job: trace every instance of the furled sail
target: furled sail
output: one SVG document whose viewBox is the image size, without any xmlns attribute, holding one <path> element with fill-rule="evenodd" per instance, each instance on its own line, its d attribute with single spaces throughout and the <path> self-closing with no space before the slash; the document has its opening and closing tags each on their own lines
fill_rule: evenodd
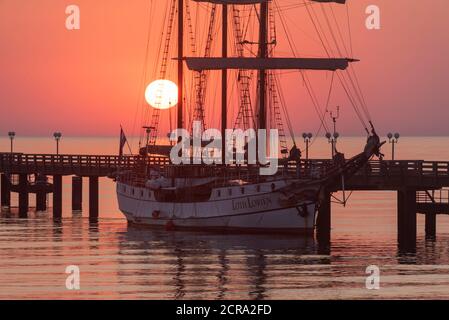
<svg viewBox="0 0 449 320">
<path fill-rule="evenodd" d="M 339 70 L 345 70 L 348 66 L 350 62 L 354 62 L 359 60 L 344 58 L 336 58 L 332 59 L 326 58 L 239 58 L 204 58 L 188 57 L 185 58 L 188 68 L 195 71 L 210 70 L 239 69 L 264 70 L 275 69 L 290 69 L 319 70 L 328 70 L 332 71 Z"/>
</svg>

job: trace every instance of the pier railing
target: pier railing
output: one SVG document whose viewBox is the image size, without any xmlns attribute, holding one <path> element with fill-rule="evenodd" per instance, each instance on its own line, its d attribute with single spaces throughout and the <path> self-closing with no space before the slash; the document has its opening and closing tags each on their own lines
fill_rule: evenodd
<svg viewBox="0 0 449 320">
<path fill-rule="evenodd" d="M 0 153 L 0 171 L 14 174 L 27 173 L 27 174 L 38 173 L 50 175 L 55 174 L 65 175 L 98 176 L 108 176 L 119 170 L 130 170 L 139 166 L 143 167 L 147 164 L 165 167 L 171 164 L 168 157 L 159 157 L 96 155 L 71 155 L 4 153 Z M 395 189 L 402 185 L 411 185 L 419 187 L 418 189 L 425 190 L 438 189 L 449 185 L 449 162 L 439 161 L 409 160 L 387 161 L 372 160 L 368 163 L 355 174 L 346 184 L 347 189 L 386 189 L 390 186 Z M 332 167 L 332 160 L 326 159 L 310 159 L 297 162 L 279 161 L 278 174 L 289 174 L 296 173 L 300 176 L 310 178 L 319 178 L 326 174 L 327 170 Z M 259 175 L 259 168 L 250 166 L 231 166 L 225 168 L 228 176 L 244 177 Z"/>
<path fill-rule="evenodd" d="M 416 202 L 422 204 L 449 204 L 449 189 L 444 188 L 446 189 L 435 190 L 425 191 L 421 191 L 417 192 L 416 197 Z"/>
<path fill-rule="evenodd" d="M 140 165 L 144 165 L 146 160 L 148 164 L 155 165 L 165 165 L 169 164 L 169 159 L 165 157 L 149 157 L 145 158 L 141 156 L 122 156 L 100 155 L 74 155 L 34 154 L 10 153 L 0 153 L 0 171 L 12 173 L 28 173 L 57 174 L 69 175 L 72 174 L 106 176 L 119 169 L 125 170 L 134 168 Z"/>
</svg>

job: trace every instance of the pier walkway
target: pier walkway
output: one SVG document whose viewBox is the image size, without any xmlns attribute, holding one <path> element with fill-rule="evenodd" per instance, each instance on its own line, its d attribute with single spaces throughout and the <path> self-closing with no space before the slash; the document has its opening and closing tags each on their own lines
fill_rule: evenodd
<svg viewBox="0 0 449 320">
<path fill-rule="evenodd" d="M 121 156 L 99 155 L 65 155 L 43 154 L 0 153 L 1 197 L 1 207 L 10 207 L 11 198 L 10 193 L 16 191 L 19 195 L 19 215 L 26 217 L 28 210 L 29 193 L 36 193 L 36 210 L 45 210 L 47 193 L 53 193 L 53 216 L 60 219 L 62 210 L 62 176 L 72 176 L 72 210 L 81 210 L 83 178 L 89 178 L 89 218 L 96 221 L 99 213 L 98 204 L 99 177 L 108 177 L 118 170 L 131 169 L 140 164 L 168 165 L 168 159 L 163 157 Z M 426 214 L 426 234 L 430 237 L 436 237 L 436 214 L 449 214 L 449 192 L 443 188 L 449 188 L 449 161 L 400 160 L 399 161 L 371 161 L 351 178 L 327 191 L 326 201 L 321 204 L 317 221 L 317 235 L 325 241 L 330 241 L 331 223 L 331 205 L 332 193 L 340 191 L 397 191 L 398 242 L 416 246 L 416 213 Z M 302 160 L 299 164 L 301 175 L 313 176 L 326 169 L 331 160 Z M 46 176 L 52 176 L 52 184 L 46 181 Z M 286 169 L 297 170 L 295 165 Z M 280 166 L 280 170 L 285 170 L 286 166 Z"/>
</svg>

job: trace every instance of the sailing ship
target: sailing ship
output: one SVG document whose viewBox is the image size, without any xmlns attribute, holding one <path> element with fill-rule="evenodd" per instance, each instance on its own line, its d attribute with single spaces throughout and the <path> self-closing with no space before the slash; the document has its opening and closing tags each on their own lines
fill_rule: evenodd
<svg viewBox="0 0 449 320">
<path fill-rule="evenodd" d="M 187 128 L 187 114 L 193 120 L 205 123 L 205 94 L 209 73 L 215 70 L 221 71 L 221 129 L 223 137 L 228 125 L 228 83 L 230 72 L 234 71 L 239 92 L 239 108 L 234 127 L 268 129 L 273 123 L 280 133 L 280 149 L 279 169 L 276 174 L 262 177 L 257 169 L 264 165 L 236 164 L 174 164 L 161 152 L 164 148 L 157 145 L 158 129 L 162 111 L 156 108 L 145 127 L 144 144 L 139 147 L 141 160 L 133 170 L 118 172 L 115 178 L 119 207 L 126 217 L 129 223 L 178 230 L 307 233 L 313 233 L 318 210 L 323 200 L 323 194 L 345 179 L 350 178 L 374 156 L 379 156 L 381 144 L 370 119 L 365 129 L 368 142 L 358 155 L 348 159 L 335 150 L 333 160 L 323 161 L 319 167 L 312 161 L 301 159 L 299 150 L 294 140 L 291 149 L 287 147 L 281 116 L 279 79 L 276 70 L 299 70 L 304 80 L 306 70 L 336 72 L 347 70 L 356 59 L 348 58 L 332 58 L 276 57 L 273 49 L 277 42 L 274 35 L 274 7 L 279 0 L 191 0 L 207 7 L 210 19 L 204 54 L 199 56 L 197 47 L 192 50 L 197 56 L 186 56 L 184 47 L 185 25 L 189 26 L 191 39 L 194 33 L 191 23 L 189 0 L 170 0 L 169 17 L 166 22 L 165 45 L 161 45 L 162 55 L 160 78 L 166 78 L 169 48 L 173 42 L 171 36 L 177 19 L 177 55 L 175 59 L 178 79 L 177 128 Z M 246 41 L 242 25 L 241 8 L 246 8 L 246 12 L 253 12 L 258 25 L 256 42 Z M 211 57 L 216 12 L 221 8 L 222 15 L 222 53 L 220 57 Z M 344 5 L 346 0 L 303 0 L 308 11 L 311 4 L 323 6 L 331 4 Z M 192 78 L 191 95 L 194 99 L 188 112 L 186 105 L 186 66 Z M 235 56 L 229 56 L 228 24 L 232 17 Z M 251 56 L 245 52 L 248 45 L 257 46 L 257 53 Z M 250 93 L 250 87 L 255 84 L 255 100 Z M 254 70 L 256 75 L 251 83 Z"/>
</svg>

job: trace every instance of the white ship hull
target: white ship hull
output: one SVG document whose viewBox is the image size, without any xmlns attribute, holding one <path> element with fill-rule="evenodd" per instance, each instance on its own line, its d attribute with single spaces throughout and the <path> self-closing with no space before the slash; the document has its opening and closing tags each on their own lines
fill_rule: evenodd
<svg viewBox="0 0 449 320">
<path fill-rule="evenodd" d="M 213 189 L 209 200 L 198 202 L 162 202 L 155 199 L 154 191 L 147 188 L 141 188 L 117 182 L 117 191 L 119 208 L 125 215 L 129 223 L 169 229 L 186 230 L 252 232 L 265 232 L 272 233 L 276 232 L 289 233 L 312 233 L 314 229 L 317 206 L 316 202 L 308 200 L 293 203 L 286 201 L 282 192 L 277 190 L 286 186 L 287 181 L 281 180 L 276 182 L 254 184 Z"/>
</svg>

